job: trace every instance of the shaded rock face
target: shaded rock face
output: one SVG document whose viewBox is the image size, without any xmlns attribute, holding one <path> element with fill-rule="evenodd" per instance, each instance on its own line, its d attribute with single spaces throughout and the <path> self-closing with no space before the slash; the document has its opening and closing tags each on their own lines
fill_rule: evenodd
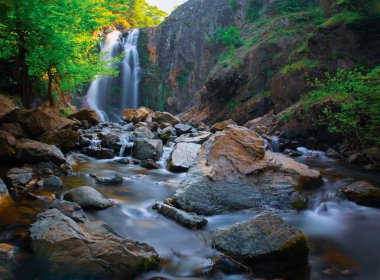
<svg viewBox="0 0 380 280">
<path fill-rule="evenodd" d="M 131 278 L 139 272 L 149 269 L 148 264 L 156 264 L 158 255 L 153 248 L 148 245 L 124 239 L 102 222 L 92 222 L 81 224 L 77 224 L 70 218 L 64 215 L 58 209 L 51 209 L 38 215 L 37 221 L 30 227 L 31 246 L 34 252 L 40 257 L 50 263 L 51 270 L 60 275 L 60 274 L 67 275 L 73 274 L 78 275 L 85 275 L 89 277 L 100 276 L 109 279 Z"/>
<path fill-rule="evenodd" d="M 86 121 L 90 124 L 92 125 L 96 125 L 99 124 L 100 120 L 99 116 L 97 115 L 96 111 L 92 110 L 88 108 L 84 108 L 73 114 L 67 117 L 70 119 L 75 119 L 81 121 L 81 122 Z"/>
<path fill-rule="evenodd" d="M 50 131 L 52 130 L 47 131 L 36 139 L 39 141 L 47 144 L 54 145 L 65 151 L 69 151 L 75 148 L 77 143 L 79 140 L 80 136 L 79 132 L 68 129 L 61 129 L 63 130 L 55 131 Z"/>
<path fill-rule="evenodd" d="M 264 213 L 249 221 L 236 224 L 226 229 L 214 232 L 212 238 L 213 242 L 217 249 L 225 253 L 229 256 L 255 269 L 272 266 L 277 269 L 291 268 L 300 265 L 306 265 L 308 258 L 308 248 L 305 237 L 301 231 L 292 226 L 285 223 L 280 216 L 270 213 Z"/>
<path fill-rule="evenodd" d="M 83 149 L 83 153 L 91 157 L 93 157 L 99 159 L 111 159 L 115 156 L 114 151 L 114 150 L 106 148 L 87 147 Z"/>
<path fill-rule="evenodd" d="M 33 178 L 34 176 L 34 172 L 32 168 L 24 167 L 20 168 L 13 168 L 9 170 L 8 171 L 6 175 L 6 179 L 10 186 L 23 186 L 30 182 Z"/>
<path fill-rule="evenodd" d="M 74 202 L 78 204 L 84 209 L 101 209 L 108 208 L 114 205 L 114 204 L 111 200 L 107 199 L 104 197 L 97 191 L 93 188 L 86 186 L 82 186 L 77 188 L 76 188 L 69 191 L 65 194 L 63 198 L 68 201 Z"/>
<path fill-rule="evenodd" d="M 1 129 L 6 131 L 16 138 L 26 138 L 28 137 L 21 124 L 17 123 L 2 123 L 0 127 Z"/>
<path fill-rule="evenodd" d="M 57 165 L 60 165 L 66 162 L 66 160 L 60 149 L 55 146 L 46 144 L 31 140 L 23 139 L 17 143 L 16 150 L 17 154 L 17 158 L 22 160 L 23 162 L 28 163 L 51 162 Z"/>
<path fill-rule="evenodd" d="M 9 113 L 16 109 L 14 108 L 16 107 L 13 101 L 10 99 L 1 94 L 0 95 L 0 120 Z"/>
<path fill-rule="evenodd" d="M 136 143 L 133 148 L 133 152 L 134 156 L 135 157 L 140 160 L 144 160 L 148 159 L 159 160 L 163 153 L 163 147 L 162 140 L 158 140 L 148 139 L 142 138 L 144 139 L 138 139 Z"/>
<path fill-rule="evenodd" d="M 287 210 L 292 209 L 291 202 L 292 196 L 300 190 L 318 187 L 321 183 L 321 177 L 320 173 L 307 167 L 282 154 L 273 153 L 264 150 L 264 142 L 258 134 L 245 128 L 230 125 L 224 132 L 217 133 L 204 143 L 199 151 L 197 159 L 194 166 L 190 168 L 186 178 L 180 182 L 177 190 L 173 198 L 173 203 L 188 211 L 209 215 L 253 208 L 261 211 L 263 207 L 271 207 L 276 209 Z"/>
<path fill-rule="evenodd" d="M 363 181 L 359 181 L 359 182 L 352 183 L 345 186 L 340 189 L 343 194 L 350 200 L 358 204 L 371 207 L 375 207 L 380 208 L 380 188 L 374 186 L 367 182 Z"/>
<path fill-rule="evenodd" d="M 172 95 L 172 100 L 166 104 L 164 109 L 176 113 L 180 112 L 194 102 L 193 95 L 200 89 L 212 67 L 216 62 L 215 50 L 211 43 L 214 31 L 219 27 L 227 27 L 232 20 L 233 14 L 228 5 L 228 1 L 212 0 L 205 1 L 201 0 L 195 0 L 187 2 L 174 11 L 159 27 L 143 29 L 140 35 L 139 48 L 143 72 L 140 94 L 142 100 L 146 106 L 157 109 L 159 103 L 158 96 L 154 94 L 161 88 L 161 92 L 166 96 Z"/>
</svg>

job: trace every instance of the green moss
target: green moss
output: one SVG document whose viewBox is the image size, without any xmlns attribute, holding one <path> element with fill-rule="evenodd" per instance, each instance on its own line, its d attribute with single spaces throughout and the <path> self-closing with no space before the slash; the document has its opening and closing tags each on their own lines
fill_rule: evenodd
<svg viewBox="0 0 380 280">
<path fill-rule="evenodd" d="M 153 270 L 158 268 L 160 264 L 160 260 L 157 258 L 145 258 L 140 262 L 139 269 L 141 271 L 146 271 Z"/>
<path fill-rule="evenodd" d="M 307 199 L 305 199 L 305 198 L 301 196 L 298 196 L 294 198 L 291 202 L 291 206 L 295 209 L 299 211 L 300 210 L 306 209 L 307 207 Z"/>
<path fill-rule="evenodd" d="M 334 15 L 328 19 L 323 23 L 322 23 L 321 27 L 325 28 L 342 24 L 350 24 L 360 19 L 360 14 L 357 12 L 353 12 L 345 10 L 344 10 Z"/>
<path fill-rule="evenodd" d="M 295 71 L 304 70 L 315 68 L 319 66 L 319 62 L 314 60 L 310 60 L 306 58 L 304 58 L 285 66 L 282 70 L 282 73 L 291 73 Z"/>
<path fill-rule="evenodd" d="M 193 70 L 194 66 L 195 65 L 187 65 L 184 69 L 177 73 L 176 78 L 179 87 L 182 91 L 184 88 L 185 84 Z"/>
</svg>

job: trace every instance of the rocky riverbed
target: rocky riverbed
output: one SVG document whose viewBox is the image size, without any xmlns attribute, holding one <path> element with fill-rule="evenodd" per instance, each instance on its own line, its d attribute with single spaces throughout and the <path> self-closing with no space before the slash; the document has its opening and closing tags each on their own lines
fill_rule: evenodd
<svg viewBox="0 0 380 280">
<path fill-rule="evenodd" d="M 378 279 L 380 258 L 371 244 L 380 244 L 380 237 L 371 233 L 380 231 L 379 189 L 377 172 L 346 165 L 334 159 L 327 158 L 324 153 L 300 149 L 294 154 L 295 158 L 272 151 L 271 138 L 228 121 L 208 126 L 202 123 L 192 124 L 182 123 L 179 118 L 165 112 L 155 112 L 143 107 L 137 110 L 125 110 L 120 123 L 101 122 L 94 111 L 83 109 L 67 118 L 60 117 L 48 108 L 40 108 L 30 111 L 19 109 L 8 102 L 0 116 L 1 175 L 0 186 L 0 279 L 160 279 L 249 279 L 257 277 L 299 279 L 322 279 L 328 277 L 355 279 Z"/>
</svg>

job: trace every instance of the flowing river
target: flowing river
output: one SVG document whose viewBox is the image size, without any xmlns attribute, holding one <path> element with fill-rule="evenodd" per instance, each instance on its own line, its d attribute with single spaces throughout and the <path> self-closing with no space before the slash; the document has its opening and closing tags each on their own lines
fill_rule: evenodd
<svg viewBox="0 0 380 280">
<path fill-rule="evenodd" d="M 253 212 L 247 211 L 207 217 L 209 223 L 203 230 L 193 231 L 187 229 L 152 210 L 152 205 L 156 202 L 172 196 L 175 191 L 174 183 L 185 177 L 185 173 L 173 173 L 165 170 L 165 162 L 170 152 L 167 147 L 160 162 L 161 170 L 148 170 L 134 164 L 122 165 L 110 160 L 95 160 L 81 155 L 83 161 L 75 166 L 75 174 L 62 178 L 65 186 L 64 190 L 56 194 L 58 197 L 71 188 L 85 185 L 94 187 L 104 195 L 114 200 L 118 205 L 106 210 L 85 212 L 91 220 L 103 220 L 124 237 L 147 243 L 153 246 L 163 260 L 161 270 L 139 275 L 137 279 L 256 279 L 260 277 L 273 280 L 276 274 L 254 275 L 232 270 L 227 273 L 226 269 L 211 269 L 213 261 L 222 255 L 213 249 L 210 240 L 210 233 L 217 228 L 222 228 L 255 216 Z M 310 271 L 297 271 L 288 279 L 347 279 L 370 280 L 380 279 L 380 210 L 357 205 L 342 198 L 338 190 L 343 183 L 351 179 L 363 179 L 375 182 L 380 179 L 379 173 L 351 166 L 324 157 L 321 152 L 310 156 L 306 155 L 296 159 L 320 170 L 324 177 L 324 185 L 313 195 L 312 208 L 301 212 L 282 215 L 286 221 L 300 228 L 306 234 L 311 249 L 309 256 Z M 0 232 L 0 242 L 10 242 L 27 231 L 27 225 L 48 202 L 36 200 L 22 200 L 14 205 L 6 217 L 1 217 L 3 226 L 7 229 Z M 24 253 L 21 267 L 16 270 L 16 279 L 24 280 L 28 279 L 58 279 L 49 273 L 47 263 L 37 261 L 32 255 Z M 100 176 L 108 176 L 116 173 L 123 175 L 124 181 L 122 185 L 114 186 L 102 186 L 96 184 L 90 173 L 94 173 Z M 84 279 L 79 276 L 70 279 Z"/>
</svg>

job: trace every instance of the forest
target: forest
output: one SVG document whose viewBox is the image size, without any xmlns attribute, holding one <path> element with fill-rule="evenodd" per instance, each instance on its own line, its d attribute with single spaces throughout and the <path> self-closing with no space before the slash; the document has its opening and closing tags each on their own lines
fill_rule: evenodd
<svg viewBox="0 0 380 280">
<path fill-rule="evenodd" d="M 261 279 L 276 280 L 380 280 L 380 96 L 380 0 L 161 0 L 0 0 L 0 214 L 0 280 L 122 280 L 222 279 L 231 280 Z"/>
</svg>

